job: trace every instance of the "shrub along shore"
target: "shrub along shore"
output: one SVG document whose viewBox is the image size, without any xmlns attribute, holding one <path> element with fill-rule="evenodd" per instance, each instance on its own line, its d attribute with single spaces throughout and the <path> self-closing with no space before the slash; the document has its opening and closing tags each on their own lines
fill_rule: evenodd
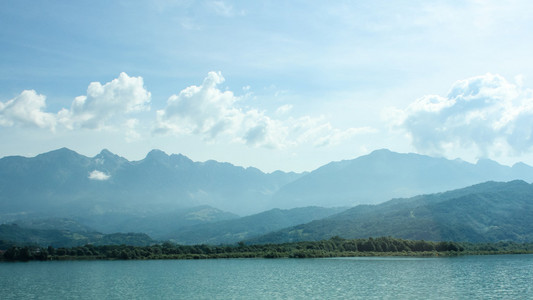
<svg viewBox="0 0 533 300">
<path fill-rule="evenodd" d="M 78 247 L 64 248 L 26 246 L 20 247 L 14 246 L 4 251 L 0 257 L 2 261 L 61 260 L 128 260 L 165 259 L 207 259 L 230 258 L 315 258 L 338 257 L 379 256 L 446 256 L 500 254 L 522 254 L 533 253 L 533 244 L 508 242 L 488 243 L 481 243 L 437 242 L 418 240 L 414 241 L 387 237 L 360 239 L 346 239 L 334 237 L 328 240 L 274 244 L 249 245 L 241 242 L 236 245 L 195 245 L 191 246 L 174 244 L 169 242 L 147 246 L 110 245 L 96 246 L 90 244 Z"/>
</svg>

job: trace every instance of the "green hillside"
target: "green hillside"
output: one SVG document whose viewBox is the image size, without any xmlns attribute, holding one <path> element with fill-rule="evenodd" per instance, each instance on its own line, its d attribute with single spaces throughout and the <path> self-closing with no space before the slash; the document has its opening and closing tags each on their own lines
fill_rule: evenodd
<svg viewBox="0 0 533 300">
<path fill-rule="evenodd" d="M 205 223 L 180 229 L 165 238 L 171 240 L 179 244 L 212 244 L 212 245 L 236 243 L 245 239 L 261 235 L 287 227 L 305 223 L 315 220 L 321 219 L 345 210 L 344 208 L 303 207 L 288 210 L 274 209 L 257 214 L 236 219 L 222 221 L 210 223 Z"/>
<path fill-rule="evenodd" d="M 249 240 L 250 243 L 277 243 L 310 240 L 321 240 L 336 236 L 344 238 L 359 238 L 385 236 L 415 240 L 481 242 L 494 242 L 504 240 L 519 242 L 533 242 L 533 186 L 523 181 L 512 181 L 507 183 L 489 182 L 443 193 L 424 195 L 406 199 L 396 199 L 377 205 L 360 205 L 339 214 L 323 219 L 285 229 Z"/>
</svg>

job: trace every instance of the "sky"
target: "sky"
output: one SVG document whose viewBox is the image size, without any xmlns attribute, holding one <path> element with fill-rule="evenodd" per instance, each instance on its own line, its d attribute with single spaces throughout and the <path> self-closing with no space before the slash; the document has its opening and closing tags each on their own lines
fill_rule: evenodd
<svg viewBox="0 0 533 300">
<path fill-rule="evenodd" d="M 520 161 L 533 165 L 533 1 L 521 1 L 220 1 L 141 1 L 53 1 L 2 0 L 0 6 L 0 157 L 15 155 L 32 156 L 63 147 L 91 157 L 105 149 L 131 160 L 141 160 L 152 149 L 183 154 L 196 161 L 217 160 L 245 167 L 252 166 L 265 171 L 311 171 L 329 162 L 356 158 L 382 148 L 404 153 L 411 152 L 472 162 L 485 157 L 509 166 Z"/>
</svg>

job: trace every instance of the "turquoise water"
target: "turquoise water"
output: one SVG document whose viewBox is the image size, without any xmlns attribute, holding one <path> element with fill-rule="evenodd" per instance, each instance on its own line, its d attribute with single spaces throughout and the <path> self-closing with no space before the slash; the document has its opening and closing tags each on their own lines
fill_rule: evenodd
<svg viewBox="0 0 533 300">
<path fill-rule="evenodd" d="M 416 258 L 394 257 L 313 259 L 232 259 L 208 260 L 96 261 L 39 262 L 19 263 L 0 263 L 0 299 L 226 299 L 469 299 L 533 299 L 533 255 L 499 255 L 495 256 L 471 256 L 447 258 Z"/>
</svg>

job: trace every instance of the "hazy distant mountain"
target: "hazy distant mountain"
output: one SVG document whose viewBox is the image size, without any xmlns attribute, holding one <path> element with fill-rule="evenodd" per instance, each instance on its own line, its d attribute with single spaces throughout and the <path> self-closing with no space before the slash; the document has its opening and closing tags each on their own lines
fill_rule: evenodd
<svg viewBox="0 0 533 300">
<path fill-rule="evenodd" d="M 0 159 L 0 216 L 5 221 L 17 219 L 27 216 L 79 216 L 109 214 L 144 215 L 148 213 L 165 212 L 201 205 L 210 205 L 223 210 L 239 213 L 247 213 L 261 211 L 268 207 L 270 196 L 282 186 L 298 178 L 301 174 L 278 172 L 267 174 L 255 168 L 244 168 L 214 161 L 195 162 L 182 155 L 168 155 L 158 150 L 151 151 L 143 160 L 131 162 L 106 150 L 92 158 L 86 157 L 68 149 L 63 148 L 31 158 L 13 156 Z"/>
<path fill-rule="evenodd" d="M 305 223 L 315 220 L 321 219 L 340 212 L 347 208 L 304 207 L 287 210 L 274 209 L 261 213 L 236 219 L 211 223 L 205 223 L 180 229 L 167 236 L 165 239 L 170 239 L 179 244 L 229 244 L 236 243 L 245 239 L 264 234 L 287 227 Z"/>
<path fill-rule="evenodd" d="M 20 227 L 29 229 L 50 230 L 68 231 L 72 232 L 81 233 L 95 232 L 95 229 L 85 225 L 81 224 L 73 219 L 63 218 L 39 218 L 37 219 L 22 219 L 12 222 Z"/>
<path fill-rule="evenodd" d="M 519 179 L 529 182 L 533 182 L 533 168 L 522 163 L 517 164 L 512 167 L 504 166 L 490 160 L 480 160 L 476 165 L 459 160 L 450 160 L 415 154 L 403 154 L 392 152 L 388 150 L 377 150 L 367 155 L 355 159 L 330 163 L 284 186 L 273 195 L 273 207 L 290 208 L 310 205 L 325 206 L 353 206 L 359 204 L 373 204 L 399 197 L 410 197 L 415 195 L 439 192 L 463 187 L 487 181 L 508 181 Z"/>
<path fill-rule="evenodd" d="M 510 168 L 489 160 L 480 160 L 477 164 L 413 154 L 401 154 L 382 149 L 352 160 L 330 163 L 309 173 L 297 174 L 278 171 L 266 174 L 255 168 L 244 168 L 214 161 L 195 162 L 180 154 L 168 155 L 158 150 L 153 150 L 141 161 L 129 161 L 106 150 L 93 157 L 86 157 L 68 149 L 63 148 L 30 158 L 13 156 L 0 159 L 0 223 L 49 217 L 74 219 L 101 232 L 145 232 L 156 238 L 161 238 L 183 227 L 237 218 L 235 213 L 243 215 L 279 208 L 283 209 L 312 206 L 329 207 L 346 207 L 364 203 L 378 203 L 394 198 L 446 191 L 490 180 L 507 181 L 518 179 L 533 181 L 533 168 L 520 162 Z M 250 231 L 245 230 L 228 232 L 229 236 Z"/>
<path fill-rule="evenodd" d="M 275 243 L 305 240 L 321 240 L 336 236 L 347 238 L 363 238 L 383 236 L 389 236 L 408 239 L 441 241 L 445 240 L 479 242 L 491 242 L 503 240 L 510 240 L 520 242 L 533 242 L 533 185 L 522 181 L 513 181 L 507 183 L 489 182 L 443 193 L 419 196 L 406 199 L 396 199 L 377 205 L 361 205 L 324 219 L 288 228 L 250 240 L 253 243 Z"/>
</svg>

